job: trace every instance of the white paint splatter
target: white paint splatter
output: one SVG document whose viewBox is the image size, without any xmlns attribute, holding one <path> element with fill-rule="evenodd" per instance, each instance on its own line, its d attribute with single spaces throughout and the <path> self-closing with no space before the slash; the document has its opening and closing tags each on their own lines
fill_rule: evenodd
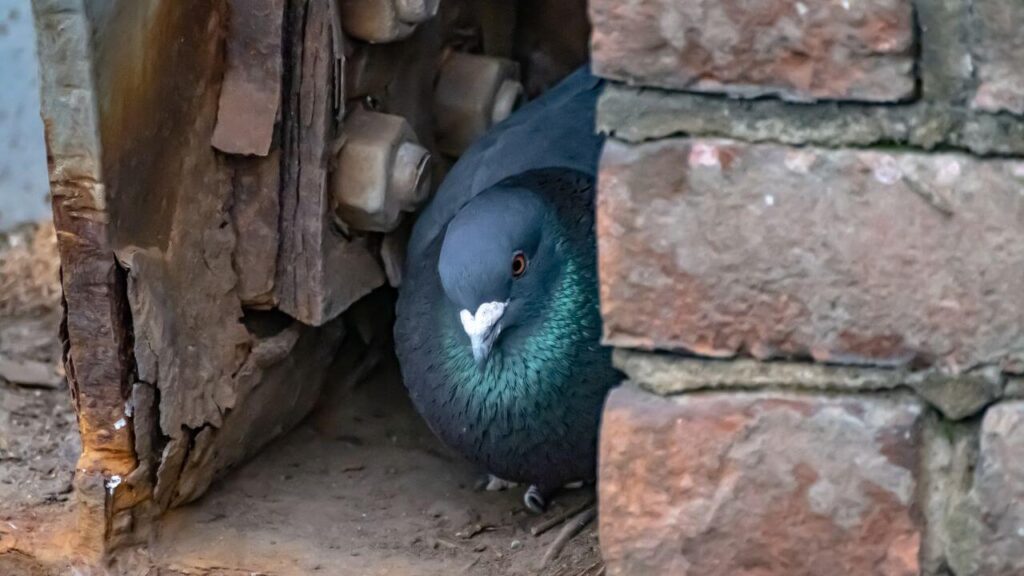
<svg viewBox="0 0 1024 576">
<path fill-rule="evenodd" d="M 775 200 L 774 196 L 770 194 L 766 194 L 764 197 L 764 202 L 766 206 L 774 206 L 775 202 Z"/>
<path fill-rule="evenodd" d="M 134 409 L 134 405 L 132 400 L 128 400 L 125 404 L 124 411 L 125 415 L 129 418 L 133 416 Z"/>
<path fill-rule="evenodd" d="M 798 13 L 801 17 L 805 16 L 808 12 L 808 8 L 805 4 L 801 2 L 797 2 L 795 6 Z"/>
<path fill-rule="evenodd" d="M 122 418 L 115 422 L 114 426 L 115 430 L 120 430 L 125 427 L 127 423 L 125 419 L 123 418 Z"/>
<path fill-rule="evenodd" d="M 108 492 L 113 492 L 122 482 L 121 476 L 117 475 L 112 475 L 110 479 L 105 482 L 105 486 Z"/>
<path fill-rule="evenodd" d="M 849 0 L 842 0 L 842 5 L 844 9 L 848 11 L 851 7 L 850 2 Z"/>
</svg>

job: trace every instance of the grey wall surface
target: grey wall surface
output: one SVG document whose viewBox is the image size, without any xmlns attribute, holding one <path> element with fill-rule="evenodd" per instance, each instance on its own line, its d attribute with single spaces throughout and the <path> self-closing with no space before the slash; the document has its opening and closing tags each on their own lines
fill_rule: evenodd
<svg viewBox="0 0 1024 576">
<path fill-rule="evenodd" d="M 40 112 L 39 80 L 35 33 L 31 0 L 0 0 L 0 232 L 21 223 L 49 218 L 50 212 L 48 194 L 49 190 L 43 130 Z"/>
</svg>

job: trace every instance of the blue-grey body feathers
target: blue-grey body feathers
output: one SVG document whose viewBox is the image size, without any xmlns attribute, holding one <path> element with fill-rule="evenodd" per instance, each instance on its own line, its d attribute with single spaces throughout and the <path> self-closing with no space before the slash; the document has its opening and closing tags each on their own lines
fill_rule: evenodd
<svg viewBox="0 0 1024 576">
<path fill-rule="evenodd" d="M 496 127 L 463 155 L 417 222 L 409 246 L 405 278 L 399 297 L 395 336 L 404 379 L 414 403 L 434 432 L 447 444 L 498 477 L 532 484 L 550 492 L 569 482 L 593 479 L 600 410 L 607 391 L 620 377 L 611 366 L 609 349 L 601 347 L 593 205 L 596 166 L 603 139 L 594 132 L 594 109 L 601 84 L 585 67 Z M 494 313 L 481 321 L 488 306 Z"/>
</svg>

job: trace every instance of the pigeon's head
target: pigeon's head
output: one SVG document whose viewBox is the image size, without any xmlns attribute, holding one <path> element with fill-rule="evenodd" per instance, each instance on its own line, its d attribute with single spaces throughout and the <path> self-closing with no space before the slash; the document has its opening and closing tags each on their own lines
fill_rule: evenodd
<svg viewBox="0 0 1024 576">
<path fill-rule="evenodd" d="M 552 218 L 546 203 L 538 194 L 527 188 L 497 185 L 481 193 L 463 207 L 448 225 L 439 257 L 438 270 L 445 293 L 456 309 L 478 365 L 483 365 L 496 346 L 515 346 L 520 339 L 533 333 L 541 322 L 555 282 L 561 268 L 555 244 L 557 229 L 551 225 Z"/>
</svg>

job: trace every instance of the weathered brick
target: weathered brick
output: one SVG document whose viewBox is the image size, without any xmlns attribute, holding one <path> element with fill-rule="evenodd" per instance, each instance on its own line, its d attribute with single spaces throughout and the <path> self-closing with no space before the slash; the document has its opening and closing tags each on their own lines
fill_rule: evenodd
<svg viewBox="0 0 1024 576">
<path fill-rule="evenodd" d="M 874 398 L 863 396 L 830 397 L 773 393 L 748 393 L 687 395 L 666 399 L 623 386 L 610 395 L 602 429 L 599 479 L 601 548 L 611 575 L 736 576 L 917 575 L 922 529 L 914 500 L 918 484 L 921 406 L 909 396 Z"/>
<path fill-rule="evenodd" d="M 910 0 L 867 0 L 827 2 L 771 0 L 753 3 L 730 0 L 591 0 L 590 11 L 593 24 L 592 44 L 594 69 L 600 75 L 637 84 L 745 96 L 776 94 L 795 100 L 828 99 L 890 101 L 906 99 L 914 94 L 913 55 L 914 43 L 913 12 Z"/>
<path fill-rule="evenodd" d="M 833 363 L 937 367 L 954 374 L 980 365 L 999 364 L 1011 372 L 1024 361 L 1023 317 L 1019 289 L 1024 282 L 1024 162 L 1004 160 L 981 161 L 964 155 L 855 150 L 830 150 L 716 140 L 671 139 L 633 146 L 612 139 L 605 147 L 599 179 L 598 222 L 602 302 L 606 342 L 615 346 L 690 351 L 707 356 L 808 357 Z"/>
<path fill-rule="evenodd" d="M 971 54 L 978 85 L 972 104 L 976 108 L 993 112 L 1006 111 L 1024 115 L 1024 32 L 1024 3 L 1017 0 L 973 0 L 970 21 Z"/>
<path fill-rule="evenodd" d="M 947 522 L 946 551 L 947 561 L 958 576 L 1016 576 L 1024 573 L 1024 402 L 1016 401 L 992 406 L 982 420 L 978 458 L 974 471 L 974 484 L 969 495 L 955 507 L 952 516 Z"/>
</svg>

